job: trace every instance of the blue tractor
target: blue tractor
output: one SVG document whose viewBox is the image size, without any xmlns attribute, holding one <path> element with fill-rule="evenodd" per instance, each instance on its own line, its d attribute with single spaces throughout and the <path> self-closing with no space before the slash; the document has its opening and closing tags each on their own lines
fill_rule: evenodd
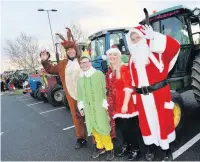
<svg viewBox="0 0 200 162">
<path fill-rule="evenodd" d="M 31 90 L 30 94 L 33 98 L 40 99 L 40 93 L 39 89 L 42 84 L 40 80 L 40 75 L 38 74 L 31 74 L 33 75 L 29 75 L 28 80 L 29 85 Z"/>
</svg>

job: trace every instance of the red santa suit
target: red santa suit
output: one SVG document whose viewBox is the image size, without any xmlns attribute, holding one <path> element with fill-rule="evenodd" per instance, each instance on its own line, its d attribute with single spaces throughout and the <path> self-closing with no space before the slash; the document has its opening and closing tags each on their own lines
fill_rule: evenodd
<svg viewBox="0 0 200 162">
<path fill-rule="evenodd" d="M 131 55 L 129 62 L 129 66 L 131 74 L 133 87 L 138 88 L 145 86 L 151 86 L 166 79 L 170 70 L 171 70 L 175 63 L 177 59 L 180 48 L 179 44 L 176 40 L 171 37 L 155 32 L 152 29 L 151 34 L 153 34 L 153 39 L 147 39 L 143 38 L 144 43 L 147 47 L 148 50 L 144 51 L 148 53 L 148 59 L 146 65 L 139 62 L 139 56 L 143 61 L 143 52 L 138 52 L 134 50 L 133 44 L 131 40 L 131 33 L 135 32 L 144 38 L 145 35 L 143 31 L 141 26 L 131 29 L 127 35 L 127 41 L 128 45 Z M 137 106 L 139 113 L 140 128 L 142 133 L 143 139 L 145 144 L 148 145 L 154 144 L 161 147 L 164 150 L 169 149 L 169 143 L 175 140 L 175 130 L 173 116 L 173 112 L 174 104 L 171 100 L 170 88 L 169 83 L 163 87 L 148 94 L 141 94 L 135 92 L 133 97 L 134 101 Z M 147 89 L 141 89 L 146 92 Z"/>
</svg>

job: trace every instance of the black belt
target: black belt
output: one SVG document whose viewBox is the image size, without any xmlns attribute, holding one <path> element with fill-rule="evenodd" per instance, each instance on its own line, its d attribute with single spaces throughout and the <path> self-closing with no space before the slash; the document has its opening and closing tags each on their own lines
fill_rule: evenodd
<svg viewBox="0 0 200 162">
<path fill-rule="evenodd" d="M 134 87 L 134 88 L 136 92 L 137 93 L 147 95 L 150 93 L 152 93 L 152 92 L 164 87 L 168 84 L 168 83 L 167 79 L 164 80 L 149 86 L 144 86 L 140 88 L 138 88 Z"/>
</svg>

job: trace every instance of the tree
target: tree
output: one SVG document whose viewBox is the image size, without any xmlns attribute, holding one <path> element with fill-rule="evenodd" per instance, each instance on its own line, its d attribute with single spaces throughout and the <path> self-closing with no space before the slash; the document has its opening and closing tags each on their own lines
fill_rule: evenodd
<svg viewBox="0 0 200 162">
<path fill-rule="evenodd" d="M 33 37 L 29 36 L 24 33 L 21 33 L 20 36 L 13 40 L 6 40 L 6 47 L 4 48 L 5 52 L 8 57 L 10 61 L 11 65 L 18 67 L 18 68 L 29 69 L 32 71 L 35 71 L 37 67 L 38 68 L 40 64 L 38 60 L 40 50 L 39 52 L 39 50 L 38 41 Z"/>
</svg>

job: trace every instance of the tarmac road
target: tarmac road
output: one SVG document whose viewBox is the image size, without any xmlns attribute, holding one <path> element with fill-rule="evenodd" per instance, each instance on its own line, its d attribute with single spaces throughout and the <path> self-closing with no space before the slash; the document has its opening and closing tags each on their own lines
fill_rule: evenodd
<svg viewBox="0 0 200 162">
<path fill-rule="evenodd" d="M 91 161 L 91 154 L 93 150 L 90 136 L 88 139 L 88 143 L 87 147 L 77 150 L 74 149 L 75 140 L 73 124 L 71 118 L 70 111 L 63 107 L 54 107 L 49 104 L 34 99 L 29 96 L 29 94 L 20 96 L 10 96 L 6 95 L 1 96 L 1 110 L 2 114 L 1 123 L 1 161 L 16 161 L 14 160 L 22 161 L 79 161 L 83 160 Z M 176 158 L 175 161 L 200 161 L 200 107 L 197 107 L 197 104 L 193 99 L 190 91 L 183 94 L 186 109 L 192 109 L 198 108 L 185 119 L 184 125 L 176 140 L 172 145 L 173 154 Z M 157 160 L 161 160 L 162 152 L 157 148 Z M 141 141 L 141 149 L 144 155 L 145 148 Z M 94 160 L 104 160 L 106 156 L 102 155 L 100 158 Z M 120 159 L 116 158 L 113 160 L 126 160 L 126 158 Z M 142 156 L 139 160 L 145 160 Z"/>
</svg>

